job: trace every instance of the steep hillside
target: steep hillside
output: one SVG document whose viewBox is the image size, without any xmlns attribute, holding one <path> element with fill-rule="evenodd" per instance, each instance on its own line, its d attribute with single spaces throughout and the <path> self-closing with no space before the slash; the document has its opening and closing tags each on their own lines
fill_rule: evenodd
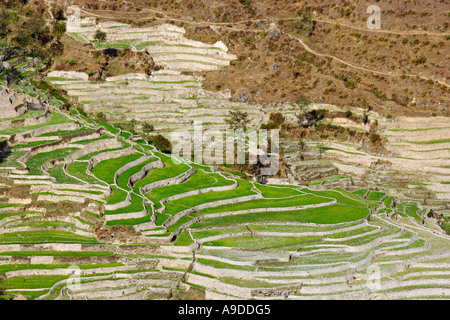
<svg viewBox="0 0 450 320">
<path fill-rule="evenodd" d="M 0 133 L 3 137 L 2 188 L 0 251 L 4 258 L 1 265 L 7 297 L 13 297 L 19 292 L 29 299 L 71 299 L 216 298 L 266 298 L 285 297 L 296 299 L 325 297 L 332 298 L 388 298 L 447 297 L 449 293 L 445 278 L 449 262 L 448 239 L 437 225 L 445 216 L 412 202 L 404 202 L 380 192 L 358 190 L 352 193 L 339 188 L 323 191 L 292 185 L 261 185 L 190 162 L 181 163 L 162 153 L 137 136 L 89 119 L 75 112 L 63 113 L 50 106 L 47 110 L 32 115 L 22 127 L 15 127 L 3 119 Z M 381 289 L 371 289 L 366 284 L 370 265 L 381 268 Z M 70 264 L 80 267 L 80 286 L 67 289 L 72 272 Z"/>
</svg>

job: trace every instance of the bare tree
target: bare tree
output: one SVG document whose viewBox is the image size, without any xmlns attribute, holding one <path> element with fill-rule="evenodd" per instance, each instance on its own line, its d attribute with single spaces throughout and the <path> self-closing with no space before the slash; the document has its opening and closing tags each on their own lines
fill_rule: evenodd
<svg viewBox="0 0 450 320">
<path fill-rule="evenodd" d="M 323 153 L 325 153 L 325 152 L 328 148 L 324 143 L 320 142 L 316 145 L 316 146 L 318 150 L 319 154 L 319 158 L 321 159 Z"/>
</svg>

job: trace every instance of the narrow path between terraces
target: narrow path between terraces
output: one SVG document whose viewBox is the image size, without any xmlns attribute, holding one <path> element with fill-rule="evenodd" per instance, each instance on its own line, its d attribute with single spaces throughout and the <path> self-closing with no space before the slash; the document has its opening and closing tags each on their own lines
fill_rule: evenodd
<svg viewBox="0 0 450 320">
<path fill-rule="evenodd" d="M 262 30 L 255 30 L 248 28 L 237 29 L 232 27 L 226 27 L 226 25 L 231 25 L 268 20 L 272 22 L 275 26 L 277 31 L 292 37 L 298 41 L 303 46 L 305 50 L 314 55 L 327 58 L 333 59 L 341 63 L 353 68 L 368 72 L 387 76 L 398 77 L 406 76 L 412 78 L 418 77 L 424 80 L 428 80 L 430 79 L 437 82 L 442 85 L 449 86 L 445 81 L 431 77 L 426 77 L 414 74 L 401 74 L 390 72 L 385 72 L 362 67 L 351 63 L 332 55 L 318 52 L 307 45 L 302 39 L 280 30 L 271 17 L 266 17 L 266 19 L 243 20 L 236 22 L 217 22 L 195 21 L 173 18 L 166 16 L 162 18 L 155 18 L 158 20 L 166 20 L 181 22 L 188 24 L 207 25 L 219 27 L 225 25 L 225 28 L 250 32 L 259 32 Z M 360 28 L 347 25 L 341 25 L 343 26 L 360 30 L 384 33 L 407 34 L 423 34 L 423 32 L 409 31 L 375 30 Z M 114 19 L 114 17 L 102 14 L 95 14 L 82 9 L 80 11 L 86 14 L 97 17 Z M 142 11 L 146 11 L 164 14 L 161 11 L 149 9 L 142 9 Z M 334 23 L 326 20 L 315 19 L 316 21 L 326 23 Z M 279 20 L 294 20 L 299 18 L 283 18 Z M 432 35 L 442 35 L 438 33 L 426 33 Z"/>
</svg>

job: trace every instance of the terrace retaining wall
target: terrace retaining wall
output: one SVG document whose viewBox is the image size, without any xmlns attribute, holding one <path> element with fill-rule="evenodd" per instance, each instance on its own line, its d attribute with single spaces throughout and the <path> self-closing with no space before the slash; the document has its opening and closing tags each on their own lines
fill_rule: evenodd
<svg viewBox="0 0 450 320">
<path fill-rule="evenodd" d="M 73 123 L 65 123 L 45 126 L 35 129 L 21 133 L 11 135 L 9 142 L 10 144 L 15 145 L 13 144 L 23 143 L 32 138 L 46 133 L 59 131 L 62 130 L 76 130 L 82 127 L 79 123 L 71 122 Z"/>
<path fill-rule="evenodd" d="M 129 181 L 129 185 L 130 187 L 134 185 L 137 182 L 141 180 L 146 177 L 149 171 L 153 169 L 161 169 L 165 167 L 164 163 L 160 160 L 158 160 L 150 163 L 146 165 L 138 172 L 130 176 Z"/>
<path fill-rule="evenodd" d="M 66 165 L 71 163 L 75 160 L 80 158 L 88 154 L 101 150 L 117 148 L 121 148 L 122 144 L 118 139 L 105 139 L 101 140 L 95 141 L 86 145 L 80 150 L 72 154 L 65 158 Z"/>
<path fill-rule="evenodd" d="M 133 161 L 128 163 L 122 167 L 117 170 L 114 177 L 115 184 L 117 185 L 117 180 L 119 175 L 120 175 L 126 171 L 152 158 L 152 156 L 147 156 L 145 155 Z"/>
<path fill-rule="evenodd" d="M 124 149 L 106 152 L 101 153 L 92 157 L 89 161 L 89 165 L 88 170 L 91 171 L 94 166 L 100 162 L 104 160 L 130 155 L 135 153 L 136 151 L 133 146 Z"/>
<path fill-rule="evenodd" d="M 145 199 L 143 199 L 143 210 L 139 212 L 128 213 L 120 214 L 105 214 L 104 216 L 106 221 L 123 220 L 141 218 L 147 216 L 148 212 Z"/>
<path fill-rule="evenodd" d="M 220 200 L 212 202 L 201 204 L 185 210 L 179 212 L 173 216 L 169 217 L 164 223 L 163 226 L 167 227 L 167 228 L 174 224 L 180 218 L 187 214 L 197 212 L 204 209 L 209 208 L 230 204 L 260 199 L 264 198 L 262 194 L 258 193 L 258 194 L 251 195 L 237 198 L 233 198 L 224 200 Z"/>
<path fill-rule="evenodd" d="M 39 125 L 45 123 L 50 120 L 51 116 L 51 114 L 48 110 L 42 115 L 34 118 L 15 120 L 9 120 L 0 122 L 0 130 L 3 130 L 12 128 L 16 128 L 24 126 L 24 127 L 28 126 Z M 13 116 L 21 116 L 17 114 L 16 114 Z"/>
<path fill-rule="evenodd" d="M 131 194 L 132 193 L 128 192 L 125 200 L 118 203 L 109 205 L 105 205 L 105 211 L 111 211 L 126 207 L 130 205 L 131 205 Z"/>
<path fill-rule="evenodd" d="M 202 220 L 206 218 L 217 218 L 230 215 L 236 215 L 250 213 L 266 212 L 270 212 L 277 208 L 258 208 L 256 209 L 252 209 L 237 211 L 233 211 L 217 213 L 207 214 L 197 217 L 187 222 L 178 228 L 173 234 L 177 236 L 183 231 L 194 224 L 198 223 Z M 295 209 L 290 209 L 293 207 L 288 207 L 284 208 L 283 207 L 284 211 L 297 210 L 313 208 L 331 205 L 337 203 L 337 199 L 333 199 L 335 200 L 329 202 L 318 204 L 300 206 L 296 206 Z"/>
<path fill-rule="evenodd" d="M 238 185 L 238 181 L 235 181 L 232 185 L 215 187 L 211 187 L 187 192 L 168 197 L 161 200 L 160 201 L 161 204 L 165 203 L 182 198 L 195 195 L 199 195 L 205 193 L 213 192 L 226 191 L 235 189 Z M 157 211 L 160 213 L 164 211 L 165 211 L 165 206 L 164 206 Z"/>
<path fill-rule="evenodd" d="M 191 168 L 185 172 L 177 176 L 176 177 L 158 181 L 148 184 L 141 188 L 141 194 L 145 194 L 149 192 L 153 189 L 173 184 L 180 184 L 184 182 L 190 178 L 196 172 L 195 169 Z"/>
</svg>

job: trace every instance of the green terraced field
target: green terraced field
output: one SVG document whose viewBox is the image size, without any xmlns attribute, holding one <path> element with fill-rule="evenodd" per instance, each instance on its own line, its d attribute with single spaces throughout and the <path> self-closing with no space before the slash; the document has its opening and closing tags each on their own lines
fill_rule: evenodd
<svg viewBox="0 0 450 320">
<path fill-rule="evenodd" d="M 51 160 L 63 158 L 73 153 L 79 149 L 73 148 L 66 148 L 64 149 L 58 149 L 53 151 L 42 153 L 36 154 L 38 155 L 33 156 L 28 160 L 26 164 L 30 171 L 30 175 L 40 175 L 45 173 L 41 170 L 41 166 Z"/>
<path fill-rule="evenodd" d="M 99 163 L 92 169 L 92 173 L 99 179 L 104 181 L 109 184 L 114 184 L 114 176 L 116 171 L 128 163 L 133 161 L 139 158 L 140 156 L 139 154 L 135 154 L 118 158 L 105 160 Z"/>
<path fill-rule="evenodd" d="M 315 298 L 340 299 L 349 298 L 368 299 L 380 294 L 382 298 L 411 298 L 437 296 L 449 299 L 450 293 L 444 283 L 450 275 L 450 238 L 442 233 L 427 214 L 431 208 L 380 191 L 361 189 L 351 191 L 338 188 L 323 191 L 320 180 L 307 187 L 292 185 L 265 185 L 200 164 L 173 160 L 171 155 L 162 153 L 135 134 L 85 117 L 74 111 L 69 113 L 51 108 L 52 118 L 42 125 L 4 130 L 0 134 L 7 135 L 58 124 L 39 136 L 54 137 L 53 141 L 40 141 L 31 135 L 12 147 L 13 152 L 0 158 L 3 176 L 0 191 L 0 273 L 5 276 L 6 297 L 11 298 L 20 292 L 28 299 L 165 299 L 175 292 L 188 293 L 191 288 L 203 292 L 208 299 L 225 298 L 257 299 L 262 298 L 284 299 L 280 292 L 289 291 L 289 299 Z M 28 174 L 18 160 L 34 147 L 63 139 L 71 146 L 38 153 L 27 160 Z M 374 292 L 367 289 L 368 267 L 378 266 L 384 272 L 381 281 L 382 289 Z M 67 290 L 68 267 L 76 264 L 82 272 L 80 289 Z M 103 127 L 102 138 L 79 140 L 70 134 L 92 131 Z M 114 148 L 101 144 L 89 149 L 89 143 L 117 138 Z M 43 164 L 57 159 L 61 161 L 46 171 L 53 179 L 46 178 L 41 168 Z M 69 130 L 63 124 L 79 122 L 79 129 Z M 78 150 L 79 159 L 62 160 Z M 138 175 L 136 183 L 129 187 L 130 178 Z M 445 213 L 443 225 L 448 228 L 448 213 Z M 104 156 L 100 162 L 94 162 L 96 156 Z M 334 176 L 327 182 L 346 177 Z M 133 161 L 129 168 L 117 171 Z M 130 193 L 131 203 L 125 202 Z"/>
</svg>

